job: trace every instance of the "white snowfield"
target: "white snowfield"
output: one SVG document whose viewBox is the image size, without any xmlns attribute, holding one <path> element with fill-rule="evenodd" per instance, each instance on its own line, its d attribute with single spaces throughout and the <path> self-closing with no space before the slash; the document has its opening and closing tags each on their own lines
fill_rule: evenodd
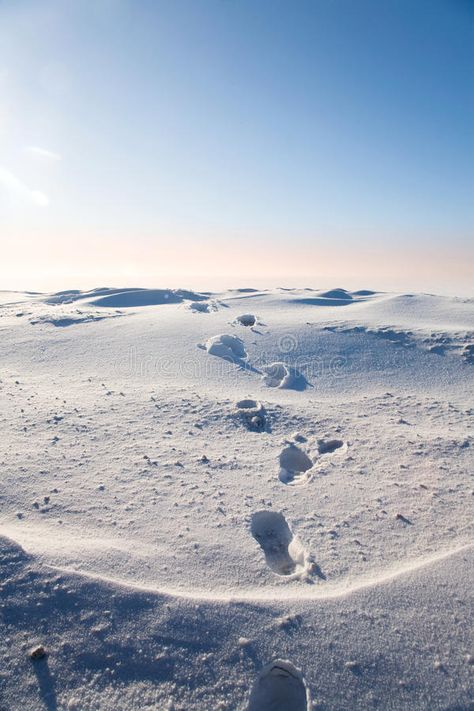
<svg viewBox="0 0 474 711">
<path fill-rule="evenodd" d="M 0 292 L 0 710 L 136 711 L 331 711 L 376 709 L 449 711 L 473 709 L 473 592 L 474 442 L 469 424 L 473 414 L 474 300 L 417 294 L 279 289 L 200 293 L 183 290 L 101 289 L 50 294 Z M 43 644 L 47 656 L 32 661 L 28 653 Z"/>
</svg>

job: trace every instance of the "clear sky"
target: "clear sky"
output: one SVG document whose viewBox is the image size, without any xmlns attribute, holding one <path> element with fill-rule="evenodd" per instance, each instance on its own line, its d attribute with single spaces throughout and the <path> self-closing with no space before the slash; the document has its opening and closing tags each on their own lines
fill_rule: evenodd
<svg viewBox="0 0 474 711">
<path fill-rule="evenodd" d="M 473 281 L 474 103 L 474 2 L 470 0 L 85 0 L 1 0 L 0 13 L 0 288 L 50 289 L 121 285 L 214 287 L 277 283 L 283 285 L 400 288 L 467 293 Z"/>
</svg>

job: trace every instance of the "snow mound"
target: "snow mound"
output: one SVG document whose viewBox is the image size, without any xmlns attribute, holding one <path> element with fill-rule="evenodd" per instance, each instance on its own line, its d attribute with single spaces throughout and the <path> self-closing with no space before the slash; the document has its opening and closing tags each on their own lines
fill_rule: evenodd
<svg viewBox="0 0 474 711">
<path fill-rule="evenodd" d="M 331 290 L 320 293 L 320 297 L 331 299 L 336 299 L 350 301 L 353 299 L 352 295 L 344 289 L 340 288 L 336 288 Z"/>
<path fill-rule="evenodd" d="M 252 288 L 235 288 L 237 289 L 232 289 L 229 291 L 236 293 L 245 294 L 249 294 L 258 293 L 259 291 L 258 289 Z"/>
<path fill-rule="evenodd" d="M 265 385 L 272 388 L 288 389 L 303 390 L 307 387 L 308 383 L 302 373 L 294 367 L 282 362 L 276 362 L 262 367 L 264 374 L 262 378 Z"/>
<path fill-rule="evenodd" d="M 93 300 L 89 302 L 96 306 L 112 308 L 128 308 L 144 306 L 150 306 L 176 303 L 180 303 L 186 300 L 193 300 L 194 302 L 207 299 L 206 297 L 197 293 L 180 290 L 148 289 L 144 290 L 128 291 L 119 293 L 109 294 Z"/>
<path fill-rule="evenodd" d="M 205 345 L 207 352 L 212 355 L 232 361 L 239 361 L 246 358 L 247 354 L 245 350 L 243 341 L 239 338 L 235 336 L 226 334 L 221 334 L 208 339 Z"/>
<path fill-rule="evenodd" d="M 103 287 L 88 291 L 70 290 L 58 292 L 47 297 L 44 302 L 51 305 L 68 304 L 80 301 L 100 307 L 113 308 L 129 308 L 177 303 L 187 300 L 192 301 L 203 301 L 209 299 L 207 295 L 181 289 L 174 290 L 166 289 L 124 288 L 119 289 Z"/>
<path fill-rule="evenodd" d="M 83 291 L 75 289 L 59 291 L 52 294 L 48 295 L 43 299 L 44 303 L 52 305 L 63 304 L 70 304 L 79 301 L 91 299 L 101 296 L 106 296 L 128 292 L 145 291 L 147 289 L 139 288 L 117 288 L 101 287 L 86 291 Z"/>
<path fill-rule="evenodd" d="M 373 296 L 378 293 L 377 292 L 372 290 L 365 289 L 362 289 L 354 291 L 352 293 L 353 296 L 362 296 L 364 297 L 369 296 Z"/>
</svg>

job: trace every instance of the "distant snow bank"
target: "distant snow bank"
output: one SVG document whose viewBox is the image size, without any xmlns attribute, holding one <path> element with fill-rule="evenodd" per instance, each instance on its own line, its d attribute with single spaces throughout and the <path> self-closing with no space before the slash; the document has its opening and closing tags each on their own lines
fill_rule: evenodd
<svg viewBox="0 0 474 711">
<path fill-rule="evenodd" d="M 99 288 L 86 292 L 73 290 L 58 292 L 47 297 L 44 303 L 53 304 L 65 304 L 82 301 L 94 306 L 112 308 L 128 308 L 178 303 L 188 300 L 194 302 L 206 301 L 209 296 L 200 293 L 181 289 L 174 290 L 164 289 L 127 288 L 123 289 L 105 288 Z"/>
</svg>

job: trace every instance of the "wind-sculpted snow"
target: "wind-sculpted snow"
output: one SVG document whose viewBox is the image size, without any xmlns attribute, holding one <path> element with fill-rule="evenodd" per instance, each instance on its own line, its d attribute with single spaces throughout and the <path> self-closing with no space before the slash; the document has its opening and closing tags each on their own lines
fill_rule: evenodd
<svg viewBox="0 0 474 711">
<path fill-rule="evenodd" d="M 80 575 L 41 564 L 10 541 L 0 537 L 0 583 L 2 587 L 0 633 L 7 644 L 0 646 L 0 696 L 3 707 L 11 711 L 27 708 L 78 711 L 126 711 L 137 708 L 179 709 L 183 711 L 224 708 L 246 711 L 273 711 L 277 702 L 285 700 L 293 711 L 315 702 L 328 711 L 344 709 L 366 710 L 376 694 L 385 707 L 413 711 L 454 708 L 468 709 L 472 699 L 471 610 L 470 571 L 474 562 L 472 549 L 456 552 L 381 583 L 374 582 L 354 592 L 327 599 L 298 600 L 236 601 L 186 597 L 133 586 L 117 585 L 102 578 Z M 46 655 L 37 661 L 30 660 L 30 650 L 43 644 Z"/>
<path fill-rule="evenodd" d="M 91 300 L 90 303 L 96 306 L 111 308 L 133 308 L 145 306 L 152 306 L 168 304 L 180 303 L 186 300 L 196 302 L 200 300 L 204 300 L 208 297 L 196 293 L 183 290 L 174 290 L 148 289 L 146 290 L 131 290 L 120 293 L 108 294 Z"/>
<path fill-rule="evenodd" d="M 225 359 L 231 361 L 239 362 L 246 358 L 247 354 L 245 350 L 244 343 L 241 339 L 235 336 L 226 334 L 210 337 L 205 345 L 207 352 L 211 355 L 217 356 Z"/>
<path fill-rule="evenodd" d="M 45 303 L 52 304 L 67 304 L 81 301 L 95 306 L 111 308 L 134 308 L 144 306 L 148 306 L 180 303 L 186 300 L 196 302 L 206 300 L 209 296 L 181 289 L 176 290 L 162 289 L 127 288 L 121 289 L 100 288 L 85 292 L 77 290 L 61 291 L 44 298 Z"/>
<path fill-rule="evenodd" d="M 473 437 L 469 427 L 472 388 L 473 300 L 344 290 L 288 289 L 210 293 L 160 289 L 102 289 L 83 292 L 74 289 L 55 294 L 7 294 L 0 307 L 0 463 L 0 531 L 10 540 L 0 542 L 1 611 L 0 620 L 0 707 L 86 711 L 155 708 L 177 711 L 271 708 L 275 696 L 301 706 L 306 689 L 315 705 L 330 711 L 378 707 L 428 711 L 470 707 L 470 643 Z M 322 308 L 307 299 L 325 300 Z"/>
</svg>

